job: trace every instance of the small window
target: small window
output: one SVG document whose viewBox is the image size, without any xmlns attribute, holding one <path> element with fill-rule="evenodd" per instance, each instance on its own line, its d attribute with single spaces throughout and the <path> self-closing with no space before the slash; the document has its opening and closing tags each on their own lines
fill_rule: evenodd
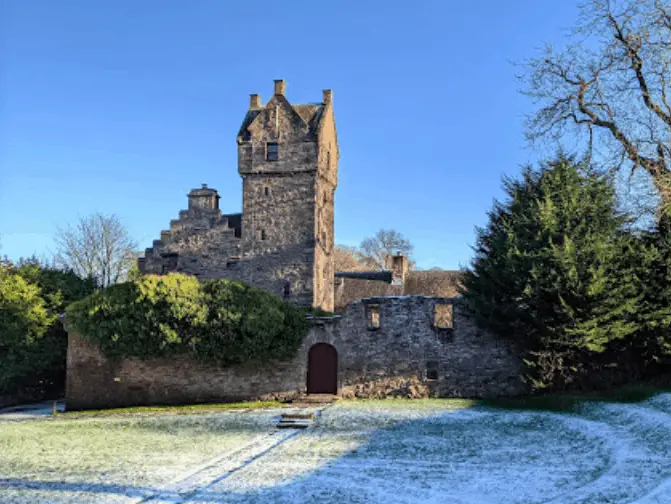
<svg viewBox="0 0 671 504">
<path fill-rule="evenodd" d="M 269 196 L 270 192 L 269 188 L 268 187 L 264 187 L 264 194 L 265 196 Z"/>
<path fill-rule="evenodd" d="M 279 147 L 277 143 L 267 143 L 266 154 L 266 159 L 269 161 L 277 161 L 279 156 Z"/>
<path fill-rule="evenodd" d="M 291 284 L 289 280 L 285 280 L 284 282 L 283 291 L 283 295 L 285 299 L 289 298 L 291 295 Z"/>
<path fill-rule="evenodd" d="M 257 233 L 257 238 L 260 240 L 266 240 L 266 234 L 265 230 L 258 230 Z"/>
<path fill-rule="evenodd" d="M 427 361 L 426 366 L 426 379 L 429 380 L 437 380 L 439 376 L 438 369 L 438 362 L 436 361 Z"/>
<path fill-rule="evenodd" d="M 366 304 L 366 312 L 367 328 L 370 330 L 380 329 L 380 306 L 375 304 Z"/>
<path fill-rule="evenodd" d="M 453 304 L 437 304 L 434 308 L 434 319 L 433 324 L 436 329 L 453 329 Z"/>
</svg>

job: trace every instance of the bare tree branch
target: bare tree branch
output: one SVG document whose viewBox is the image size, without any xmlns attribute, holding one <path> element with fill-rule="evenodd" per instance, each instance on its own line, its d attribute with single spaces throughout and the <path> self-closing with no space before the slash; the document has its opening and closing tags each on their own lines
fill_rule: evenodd
<svg viewBox="0 0 671 504">
<path fill-rule="evenodd" d="M 54 259 L 59 266 L 72 270 L 81 277 L 93 277 L 102 288 L 124 280 L 135 262 L 137 245 L 115 215 L 107 216 L 100 214 L 94 214 L 80 219 L 75 227 L 69 226 L 64 229 L 58 229 L 55 238 L 57 249 Z"/>
<path fill-rule="evenodd" d="M 659 196 L 658 214 L 671 209 L 671 105 L 669 101 L 671 73 L 671 0 L 590 0 L 581 6 L 581 15 L 568 46 L 558 52 L 547 46 L 543 56 L 527 61 L 523 92 L 534 100 L 539 109 L 527 120 L 527 138 L 533 142 L 549 140 L 559 142 L 572 138 L 583 139 L 590 159 L 612 167 L 630 166 L 633 171 L 639 168 L 646 172 Z M 646 192 L 641 199 L 651 202 Z M 598 149 L 599 156 L 593 156 Z"/>
<path fill-rule="evenodd" d="M 414 249 L 413 245 L 402 234 L 395 230 L 389 230 L 381 229 L 372 237 L 364 239 L 361 243 L 359 249 L 362 256 L 362 260 L 369 268 L 381 270 L 385 268 L 385 262 L 386 256 L 399 252 L 406 256 L 410 257 Z"/>
</svg>

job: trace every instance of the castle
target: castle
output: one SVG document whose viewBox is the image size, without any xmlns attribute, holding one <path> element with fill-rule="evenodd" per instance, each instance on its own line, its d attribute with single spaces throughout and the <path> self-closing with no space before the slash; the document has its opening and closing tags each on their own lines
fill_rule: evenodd
<svg viewBox="0 0 671 504">
<path fill-rule="evenodd" d="M 249 107 L 237 136 L 238 170 L 243 182 L 243 210 L 241 214 L 221 214 L 217 191 L 206 186 L 191 191 L 188 196 L 188 209 L 180 212 L 179 219 L 170 222 L 170 229 L 163 232 L 137 263 L 142 273 L 162 274 L 173 271 L 196 275 L 200 278 L 221 278 L 234 279 L 265 289 L 300 305 L 313 306 L 332 312 L 334 305 L 334 194 L 337 184 L 339 154 L 331 90 L 323 90 L 323 102 L 293 105 L 285 97 L 286 83 L 282 80 L 275 80 L 273 97 L 263 106 L 259 94 L 251 94 Z"/>
<path fill-rule="evenodd" d="M 346 273 L 334 271 L 334 202 L 339 154 L 331 91 L 324 90 L 322 103 L 293 105 L 285 97 L 285 82 L 277 79 L 273 96 L 264 107 L 255 93 L 237 136 L 238 170 L 243 180 L 243 213 L 222 215 L 216 190 L 204 186 L 189 193 L 187 207 L 138 262 L 142 273 L 163 274 L 174 271 L 206 278 L 232 278 L 269 291 L 298 304 L 333 311 L 336 286 L 342 291 L 343 280 L 385 286 L 384 292 L 345 302 L 341 315 L 311 318 L 312 327 L 295 356 L 288 361 L 214 368 L 186 356 L 172 359 L 111 359 L 76 333 L 69 333 L 67 360 L 66 400 L 68 409 L 103 408 L 117 406 L 266 399 L 290 399 L 306 394 L 336 394 L 346 397 L 491 397 L 524 393 L 527 388 L 521 379 L 522 362 L 515 346 L 479 329 L 459 297 L 409 295 L 403 289 L 408 266 L 405 256 L 387 256 L 386 271 Z"/>
</svg>

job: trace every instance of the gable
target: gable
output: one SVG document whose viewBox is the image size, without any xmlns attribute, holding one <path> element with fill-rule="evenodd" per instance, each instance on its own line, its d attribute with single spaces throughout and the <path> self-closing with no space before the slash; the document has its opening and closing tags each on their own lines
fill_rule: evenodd
<svg viewBox="0 0 671 504">
<path fill-rule="evenodd" d="M 291 105 L 283 95 L 275 95 L 263 108 L 255 110 L 249 110 L 244 119 L 237 137 L 242 140 L 248 140 L 247 136 L 250 132 L 255 139 L 272 140 L 284 137 L 294 138 L 307 137 L 311 139 L 315 138 L 318 130 L 323 104 Z"/>
</svg>

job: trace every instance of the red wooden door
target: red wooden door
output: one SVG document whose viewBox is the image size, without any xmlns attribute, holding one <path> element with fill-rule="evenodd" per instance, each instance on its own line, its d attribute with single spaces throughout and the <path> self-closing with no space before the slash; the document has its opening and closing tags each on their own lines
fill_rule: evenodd
<svg viewBox="0 0 671 504">
<path fill-rule="evenodd" d="M 324 343 L 319 343 L 312 346 L 309 351 L 308 356 L 307 389 L 308 394 L 337 394 L 337 380 L 338 358 L 336 349 L 331 345 Z"/>
</svg>

